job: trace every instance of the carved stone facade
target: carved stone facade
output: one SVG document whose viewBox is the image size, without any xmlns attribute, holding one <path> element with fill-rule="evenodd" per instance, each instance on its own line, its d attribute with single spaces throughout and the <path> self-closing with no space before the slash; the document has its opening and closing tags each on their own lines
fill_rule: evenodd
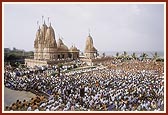
<svg viewBox="0 0 168 115">
<path fill-rule="evenodd" d="M 91 36 L 90 37 L 90 33 L 89 35 L 86 39 L 86 44 L 84 54 L 85 52 L 85 58 L 92 59 L 96 58 L 97 56 L 97 50 L 94 46 L 93 44 L 93 40 Z"/>
<path fill-rule="evenodd" d="M 54 30 L 51 25 L 51 23 L 49 27 L 44 23 L 41 28 L 38 29 L 34 43 L 35 52 L 34 53 L 34 59 L 39 60 L 56 60 L 72 58 L 75 59 L 79 58 L 79 50 L 74 46 L 72 47 L 75 47 L 75 50 L 72 51 L 68 49 L 68 48 L 59 37 L 58 42 L 56 42 L 55 38 L 55 34 Z M 74 57 L 71 56 L 73 55 Z"/>
<path fill-rule="evenodd" d="M 34 44 L 34 59 L 25 59 L 25 64 L 29 66 L 42 65 L 49 64 L 48 62 L 50 62 L 50 64 L 55 64 L 61 62 L 65 61 L 74 60 L 79 58 L 79 50 L 74 46 L 72 46 L 69 50 L 68 48 L 59 37 L 58 42 L 56 42 L 54 29 L 53 28 L 50 22 L 50 24 L 48 27 L 45 23 L 45 21 L 44 20 L 44 24 L 37 30 L 35 39 Z"/>
</svg>

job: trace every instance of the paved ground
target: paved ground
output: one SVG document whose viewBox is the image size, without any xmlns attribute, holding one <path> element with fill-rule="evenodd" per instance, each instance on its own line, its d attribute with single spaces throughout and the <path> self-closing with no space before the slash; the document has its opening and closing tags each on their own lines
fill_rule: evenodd
<svg viewBox="0 0 168 115">
<path fill-rule="evenodd" d="M 18 99 L 22 101 L 25 99 L 26 100 L 30 100 L 31 98 L 36 96 L 36 95 L 30 92 L 22 91 L 17 91 L 9 89 L 5 87 L 4 90 L 4 107 L 12 104 L 12 103 L 17 101 Z"/>
</svg>

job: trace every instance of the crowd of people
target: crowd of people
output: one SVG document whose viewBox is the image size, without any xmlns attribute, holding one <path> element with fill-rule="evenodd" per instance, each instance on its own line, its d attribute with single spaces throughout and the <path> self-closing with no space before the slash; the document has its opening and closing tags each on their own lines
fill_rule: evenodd
<svg viewBox="0 0 168 115">
<path fill-rule="evenodd" d="M 48 75 L 48 69 L 44 69 L 43 71 L 35 70 L 28 68 L 20 68 L 14 69 L 9 66 L 5 66 L 4 77 L 4 86 L 14 90 L 37 91 L 37 97 L 29 100 L 25 100 L 22 102 L 18 100 L 11 105 L 5 107 L 5 110 L 10 111 L 163 111 L 164 109 L 164 68 L 163 63 L 159 62 L 154 62 L 150 60 L 144 61 L 140 61 L 134 60 L 123 62 L 116 62 L 114 65 L 114 60 L 108 60 L 101 63 L 105 66 L 99 66 L 91 68 L 80 69 L 66 72 L 62 72 L 59 74 L 52 75 Z M 47 96 L 39 95 L 41 94 L 46 94 Z M 53 71 L 57 70 L 53 67 Z M 17 75 L 17 72 L 22 73 Z"/>
</svg>

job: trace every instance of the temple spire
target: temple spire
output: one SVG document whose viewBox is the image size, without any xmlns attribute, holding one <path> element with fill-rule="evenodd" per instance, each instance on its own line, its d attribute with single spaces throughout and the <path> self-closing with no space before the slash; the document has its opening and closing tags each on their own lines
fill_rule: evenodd
<svg viewBox="0 0 168 115">
<path fill-rule="evenodd" d="M 63 40 L 63 37 L 61 35 L 61 40 Z"/>
<path fill-rule="evenodd" d="M 43 23 L 44 15 L 43 17 L 42 15 L 42 25 Z M 44 20 L 44 22 L 45 22 L 45 21 Z"/>
</svg>

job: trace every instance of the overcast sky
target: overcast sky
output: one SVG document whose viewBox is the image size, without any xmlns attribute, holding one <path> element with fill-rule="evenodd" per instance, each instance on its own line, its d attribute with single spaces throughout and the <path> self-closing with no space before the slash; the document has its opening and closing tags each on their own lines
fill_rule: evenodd
<svg viewBox="0 0 168 115">
<path fill-rule="evenodd" d="M 56 41 L 58 41 L 58 34 L 63 37 L 64 43 L 69 47 L 73 44 L 82 51 L 85 47 L 86 38 L 89 32 L 90 27 L 90 32 L 93 39 L 94 45 L 99 51 L 164 51 L 164 4 L 29 4 L 25 5 L 21 4 L 20 5 L 12 4 L 4 4 L 4 47 L 23 49 L 27 51 L 34 50 L 34 41 L 36 32 L 38 27 L 37 22 L 38 20 L 40 25 L 42 24 L 42 16 L 43 14 L 46 24 L 48 24 L 48 16 L 55 31 Z"/>
</svg>

